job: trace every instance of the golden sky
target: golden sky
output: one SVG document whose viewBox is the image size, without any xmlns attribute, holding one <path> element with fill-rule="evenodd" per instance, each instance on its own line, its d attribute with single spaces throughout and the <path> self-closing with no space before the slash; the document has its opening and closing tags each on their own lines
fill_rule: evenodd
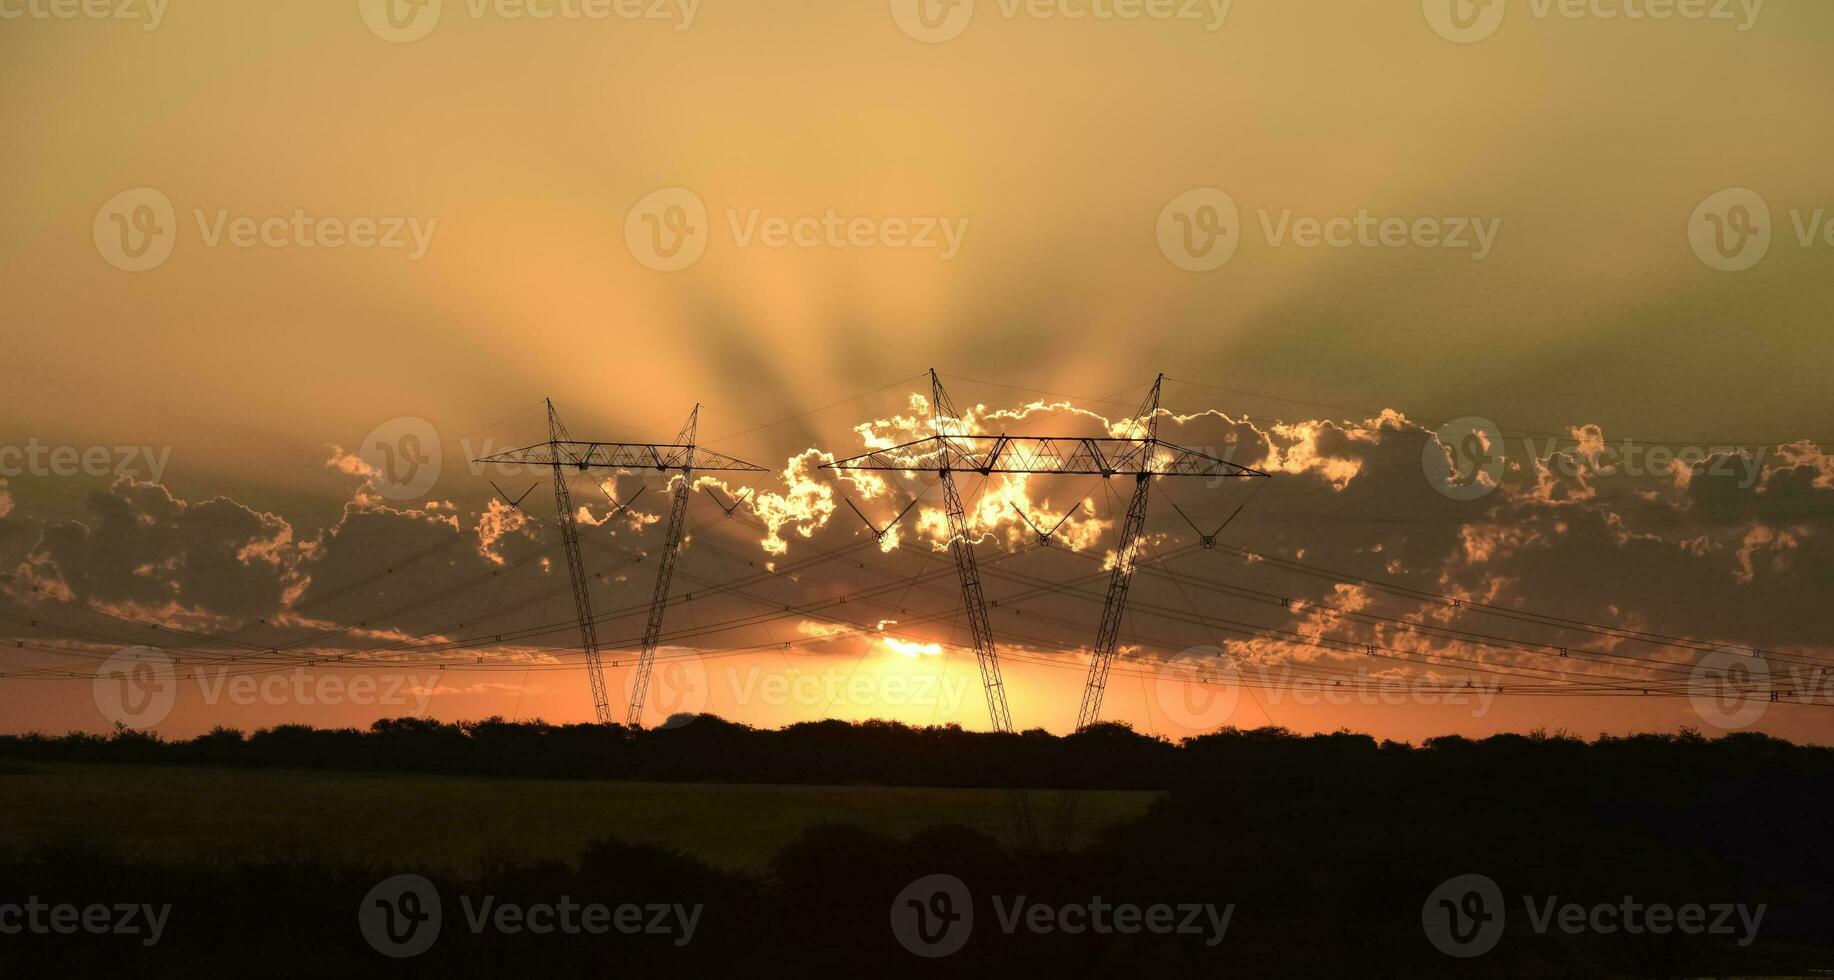
<svg viewBox="0 0 1834 980">
<path fill-rule="evenodd" d="M 1455 2 L 1481 36 L 1448 37 L 1442 0 L 935 2 L 448 0 L 307 4 L 134 0 L 127 20 L 61 16 L 62 0 L 1 0 L 0 309 L 12 370 L 0 394 L 1 442 L 170 448 L 161 481 L 182 500 L 224 495 L 313 533 L 337 520 L 351 481 L 324 460 L 400 416 L 429 419 L 455 459 L 478 439 L 535 442 L 542 396 L 570 406 L 574 428 L 610 438 L 666 438 L 696 401 L 719 448 L 775 467 L 812 445 L 852 448 L 852 426 L 894 410 L 931 364 L 959 376 L 1132 403 L 1155 372 L 1269 397 L 1181 389 L 1179 409 L 1283 420 L 1488 417 L 1511 431 L 1564 433 L 1570 425 L 1701 446 L 1830 438 L 1834 224 L 1834 7 L 1820 0 Z M 1724 272 L 1689 239 L 1703 201 L 1734 188 L 1768 207 L 1769 252 L 1752 268 Z M 1234 257 L 1203 272 L 1175 253 L 1183 196 L 1215 190 L 1233 202 Z M 19 515 L 79 516 L 97 483 L 20 477 L 5 487 Z M 1404 219 L 1403 245 L 1303 246 L 1305 220 Z M 124 271 L 120 243 L 145 231 L 137 205 L 162 199 L 171 254 L 144 271 Z M 674 227 L 702 236 L 676 269 L 644 243 Z M 880 402 L 758 429 L 904 379 Z M 1032 396 L 982 385 L 962 398 L 1014 407 Z M 1422 220 L 1473 243 L 1428 248 L 1414 230 Z M 366 224 L 391 248 L 352 245 Z M 1659 20 L 1632 15 L 1673 8 L 1705 12 Z"/>
</svg>

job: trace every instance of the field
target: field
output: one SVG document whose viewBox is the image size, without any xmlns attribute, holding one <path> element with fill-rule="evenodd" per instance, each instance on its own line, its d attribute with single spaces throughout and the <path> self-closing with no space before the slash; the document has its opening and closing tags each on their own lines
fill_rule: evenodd
<svg viewBox="0 0 1834 980">
<path fill-rule="evenodd" d="M 857 824 L 900 836 L 940 823 L 959 823 L 1006 840 L 1009 830 L 1002 792 L 976 789 L 528 780 L 296 770 L 35 763 L 0 765 L 0 846 L 16 846 L 72 831 L 128 854 L 175 860 L 203 855 L 326 855 L 403 861 L 464 871 L 486 852 L 572 861 L 587 842 L 607 836 L 677 848 L 733 871 L 762 872 L 771 856 L 805 828 L 823 822 Z M 1091 792 L 1084 799 L 1080 832 L 1139 816 L 1158 794 L 1146 792 Z M 1032 796 L 1038 813 L 1051 814 L 1056 795 L 1042 791 Z"/>
</svg>

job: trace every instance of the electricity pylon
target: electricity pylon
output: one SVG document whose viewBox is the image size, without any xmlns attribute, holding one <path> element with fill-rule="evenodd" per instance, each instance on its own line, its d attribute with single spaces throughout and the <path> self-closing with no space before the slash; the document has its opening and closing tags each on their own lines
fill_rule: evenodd
<svg viewBox="0 0 1834 980">
<path fill-rule="evenodd" d="M 597 722 L 607 724 L 613 722 L 580 545 L 576 514 L 566 482 L 567 467 L 582 473 L 593 469 L 678 473 L 657 578 L 626 717 L 626 727 L 639 728 L 675 563 L 683 536 L 686 511 L 695 472 L 765 472 L 765 468 L 695 445 L 699 405 L 691 414 L 674 444 L 645 444 L 574 441 L 549 400 L 549 441 L 478 459 L 479 464 L 515 464 L 552 467 L 557 518 L 562 533 Z"/>
<path fill-rule="evenodd" d="M 1160 441 L 1156 434 L 1163 375 L 1158 377 L 1139 412 L 1130 420 L 1128 437 L 1083 437 L 974 435 L 959 431 L 965 427 L 932 369 L 932 404 L 936 435 L 824 466 L 834 470 L 937 472 L 942 484 L 951 540 L 994 730 L 1013 732 L 1003 680 L 963 508 L 952 474 L 959 470 L 983 474 L 1084 475 L 1133 478 L 1136 484 L 1123 526 L 1078 716 L 1078 731 L 1097 722 L 1137 560 L 1152 480 L 1168 476 L 1234 479 L 1268 478 L 1268 474 L 1195 450 Z M 1079 794 L 1072 791 L 1061 797 L 1057 832 L 1061 840 L 1072 821 Z M 1019 797 L 1020 833 L 1035 840 L 1028 807 Z"/>
</svg>

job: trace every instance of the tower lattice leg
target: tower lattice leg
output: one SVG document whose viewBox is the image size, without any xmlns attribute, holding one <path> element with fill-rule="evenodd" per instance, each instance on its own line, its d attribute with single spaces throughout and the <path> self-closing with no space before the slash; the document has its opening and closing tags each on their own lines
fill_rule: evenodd
<svg viewBox="0 0 1834 980">
<path fill-rule="evenodd" d="M 562 445 L 571 439 L 550 401 L 548 408 L 550 427 L 550 444 L 554 452 L 552 467 L 557 521 L 561 530 L 591 691 L 596 719 L 600 724 L 610 724 L 612 720 L 599 646 L 580 546 L 576 517 L 567 485 L 565 469 L 561 463 Z"/>
<path fill-rule="evenodd" d="M 964 507 L 951 471 L 945 468 L 940 475 L 951 537 L 951 550 L 956 562 L 992 727 L 996 733 L 1015 734 L 978 567 L 969 537 Z M 1008 802 L 1020 841 L 1028 847 L 1037 843 L 1038 835 L 1028 796 L 1022 785 L 1016 784 L 1007 790 Z M 1015 783 L 1020 775 L 1015 769 Z"/>
<path fill-rule="evenodd" d="M 1103 614 L 1080 706 L 1076 730 L 1081 731 L 1098 722 L 1106 685 L 1116 650 L 1127 597 L 1137 562 L 1139 543 L 1145 520 L 1151 482 L 1150 476 L 1141 475 L 1138 481 L 1127 512 L 1114 567 L 1111 573 Z M 1067 846 L 1082 793 L 1080 789 L 1071 788 L 1061 796 L 1053 830 L 1053 840 L 1059 846 Z"/>
<path fill-rule="evenodd" d="M 673 575 L 685 529 L 685 520 L 693 483 L 692 467 L 699 406 L 696 406 L 679 438 L 679 443 L 688 447 L 686 463 L 672 498 L 669 518 L 645 631 L 634 675 L 626 719 L 627 728 L 640 728 Z"/>
</svg>

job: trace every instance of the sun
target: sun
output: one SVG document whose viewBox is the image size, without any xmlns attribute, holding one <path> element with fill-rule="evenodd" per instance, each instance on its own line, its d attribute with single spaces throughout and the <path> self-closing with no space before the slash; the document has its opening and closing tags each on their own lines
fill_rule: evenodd
<svg viewBox="0 0 1834 980">
<path fill-rule="evenodd" d="M 887 650 L 905 657 L 911 658 L 940 656 L 943 648 L 937 643 L 922 643 L 883 635 L 879 638 Z"/>
</svg>

